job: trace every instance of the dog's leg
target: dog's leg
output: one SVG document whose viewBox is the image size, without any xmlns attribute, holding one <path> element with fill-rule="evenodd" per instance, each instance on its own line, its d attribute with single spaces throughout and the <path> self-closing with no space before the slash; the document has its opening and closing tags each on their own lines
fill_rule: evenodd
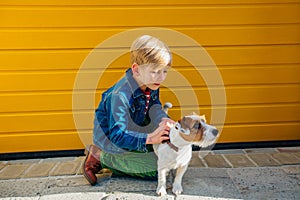
<svg viewBox="0 0 300 200">
<path fill-rule="evenodd" d="M 182 178 L 188 167 L 188 165 L 183 166 L 179 167 L 178 167 L 176 171 L 176 176 L 174 181 L 173 186 L 172 192 L 176 195 L 180 195 L 183 191 L 182 184 L 181 186 L 182 180 Z"/>
<path fill-rule="evenodd" d="M 159 196 L 162 196 L 167 195 L 166 186 L 166 178 L 168 171 L 167 169 L 161 169 L 163 170 L 158 170 L 158 184 L 156 192 Z"/>
</svg>

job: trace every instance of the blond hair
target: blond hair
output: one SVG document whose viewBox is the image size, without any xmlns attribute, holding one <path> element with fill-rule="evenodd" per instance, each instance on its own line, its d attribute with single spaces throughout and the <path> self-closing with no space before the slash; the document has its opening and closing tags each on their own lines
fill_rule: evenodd
<svg viewBox="0 0 300 200">
<path fill-rule="evenodd" d="M 135 40 L 132 44 L 130 51 L 131 63 L 131 64 L 135 63 L 139 65 L 149 64 L 153 64 L 157 66 L 171 66 L 172 59 L 172 55 L 167 45 L 157 38 L 147 35 L 143 35 Z"/>
</svg>

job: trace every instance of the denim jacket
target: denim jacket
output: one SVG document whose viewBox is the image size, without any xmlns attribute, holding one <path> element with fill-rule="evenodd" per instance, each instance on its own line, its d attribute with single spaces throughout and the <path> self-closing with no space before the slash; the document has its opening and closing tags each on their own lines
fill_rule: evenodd
<svg viewBox="0 0 300 200">
<path fill-rule="evenodd" d="M 153 132 L 158 126 L 162 118 L 168 116 L 163 112 L 159 97 L 159 89 L 150 91 L 150 99 L 147 112 L 146 109 L 146 98 L 143 92 L 133 78 L 131 69 L 128 69 L 125 76 L 113 86 L 102 94 L 102 99 L 95 113 L 93 136 L 94 143 L 104 151 L 110 153 L 122 153 L 128 151 L 132 151 L 147 152 L 149 147 L 146 143 L 147 134 Z"/>
</svg>

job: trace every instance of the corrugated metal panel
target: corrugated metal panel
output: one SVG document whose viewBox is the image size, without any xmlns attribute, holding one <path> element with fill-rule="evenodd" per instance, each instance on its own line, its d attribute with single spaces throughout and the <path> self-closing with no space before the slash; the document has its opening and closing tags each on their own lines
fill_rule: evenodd
<svg viewBox="0 0 300 200">
<path fill-rule="evenodd" d="M 300 0 L 206 0 L 202 1 L 194 0 L 176 1 L 172 2 L 167 0 L 141 1 L 134 0 L 122 1 L 48 0 L 41 1 L 27 0 L 2 0 L 0 4 L 0 115 L 0 153 L 76 149 L 82 149 L 83 145 L 77 134 L 72 113 L 72 92 L 76 74 L 81 64 L 90 51 L 101 42 L 113 35 L 133 28 L 149 26 L 164 27 L 181 32 L 194 39 L 204 47 L 217 65 L 225 84 L 227 99 L 227 113 L 225 125 L 219 142 L 271 141 L 276 140 L 300 140 L 300 134 L 300 20 Z M 194 88 L 201 112 L 206 114 L 209 120 L 212 109 L 221 109 L 224 104 L 211 108 L 211 101 L 208 89 L 201 76 L 196 76 L 190 64 L 178 55 L 174 55 L 174 68 L 184 76 Z M 172 101 L 174 108 L 169 112 L 175 119 L 180 117 L 180 111 L 191 112 L 198 109 L 198 105 L 186 105 L 179 108 L 177 96 L 185 96 L 190 88 L 183 87 L 177 80 L 168 80 L 169 88 L 162 88 L 162 101 Z M 96 99 L 96 106 L 100 99 L 101 92 L 120 78 L 129 63 L 127 54 L 113 62 L 105 72 L 99 83 Z M 90 123 L 83 133 L 87 138 L 91 133 L 93 110 L 75 111 Z M 179 47 L 176 41 L 172 41 L 171 47 L 193 52 L 193 47 Z M 105 68 L 97 70 L 91 69 L 86 72 L 88 76 L 95 76 Z M 116 48 L 106 49 L 104 53 L 119 52 Z M 93 91 L 82 91 L 93 98 Z M 211 90 L 219 90 L 221 86 L 215 85 Z M 209 73 L 210 67 L 202 69 Z"/>
</svg>

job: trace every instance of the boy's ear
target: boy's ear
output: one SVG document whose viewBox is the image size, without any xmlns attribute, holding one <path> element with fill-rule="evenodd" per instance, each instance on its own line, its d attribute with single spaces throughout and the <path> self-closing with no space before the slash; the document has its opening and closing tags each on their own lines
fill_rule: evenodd
<svg viewBox="0 0 300 200">
<path fill-rule="evenodd" d="M 137 63 L 133 63 L 131 68 L 134 75 L 138 75 L 139 73 L 139 65 Z"/>
</svg>

